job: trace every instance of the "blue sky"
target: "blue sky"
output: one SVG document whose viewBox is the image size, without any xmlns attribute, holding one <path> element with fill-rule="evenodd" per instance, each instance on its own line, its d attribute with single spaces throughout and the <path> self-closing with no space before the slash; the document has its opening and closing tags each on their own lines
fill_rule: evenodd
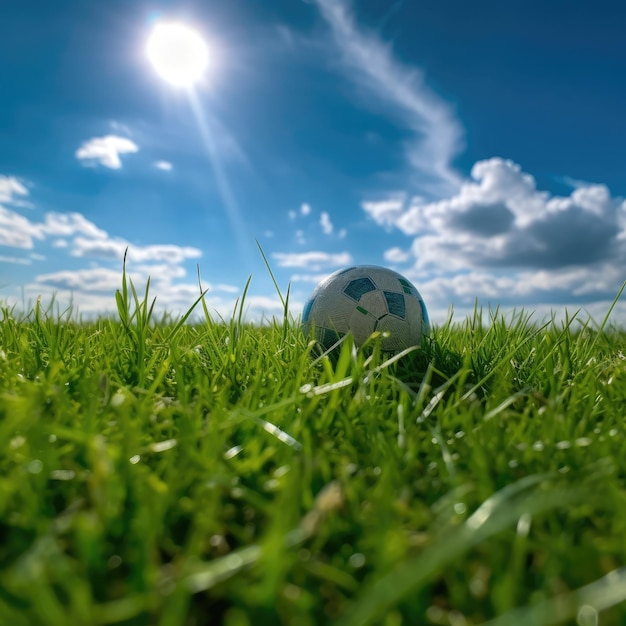
<svg viewBox="0 0 626 626">
<path fill-rule="evenodd" d="M 150 275 L 159 306 L 175 313 L 186 309 L 198 295 L 196 269 L 199 264 L 210 307 L 227 316 L 250 274 L 254 275 L 247 303 L 252 320 L 277 313 L 281 307 L 254 240 L 259 240 L 283 289 L 291 282 L 293 311 L 296 315 L 317 281 L 342 266 L 358 263 L 386 265 L 407 275 L 422 293 L 434 322 L 443 321 L 451 305 L 459 318 L 478 302 L 537 311 L 537 316 L 581 308 L 601 319 L 626 277 L 626 125 L 624 119 L 626 60 L 622 29 L 626 10 L 619 2 L 527 1 L 523 3 L 397 0 L 240 0 L 233 2 L 110 0 L 3 0 L 0 13 L 0 299 L 20 305 L 55 293 L 59 303 L 72 301 L 84 315 L 112 311 L 126 247 L 129 273 L 140 286 Z M 156 75 L 144 52 L 152 26 L 163 20 L 183 21 L 203 34 L 211 51 L 210 70 L 192 91 L 172 87 Z"/>
</svg>

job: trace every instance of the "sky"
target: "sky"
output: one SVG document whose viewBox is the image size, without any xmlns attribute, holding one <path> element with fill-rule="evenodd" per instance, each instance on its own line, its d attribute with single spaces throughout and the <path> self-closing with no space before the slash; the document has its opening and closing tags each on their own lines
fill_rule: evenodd
<svg viewBox="0 0 626 626">
<path fill-rule="evenodd" d="M 623 32 L 626 4 L 617 1 L 533 0 L 517 3 L 487 0 L 239 0 L 230 2 L 133 0 L 2 0 L 0 7 L 0 302 L 27 310 L 39 296 L 86 317 L 113 312 L 126 249 L 128 273 L 141 290 L 149 275 L 158 310 L 178 315 L 199 296 L 198 271 L 210 310 L 227 318 L 252 275 L 244 306 L 251 321 L 279 315 L 283 309 L 259 248 L 263 250 L 283 294 L 290 284 L 291 311 L 296 317 L 317 282 L 335 270 L 354 264 L 384 265 L 402 273 L 419 288 L 434 323 L 443 323 L 452 310 L 459 321 L 476 305 L 532 312 L 536 319 L 578 311 L 601 322 L 626 278 L 626 49 Z M 193 87 L 174 87 L 161 78 L 147 58 L 146 43 L 156 25 L 174 21 L 193 27 L 209 46 L 209 68 Z M 619 302 L 612 319 L 623 324 L 626 307 Z"/>
</svg>

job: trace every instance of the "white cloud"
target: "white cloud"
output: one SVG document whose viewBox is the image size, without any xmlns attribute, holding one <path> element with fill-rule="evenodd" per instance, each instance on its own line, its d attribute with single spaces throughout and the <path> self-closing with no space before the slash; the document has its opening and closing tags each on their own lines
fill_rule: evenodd
<svg viewBox="0 0 626 626">
<path fill-rule="evenodd" d="M 167 161 L 161 160 L 155 162 L 154 165 L 155 168 L 165 171 L 171 171 L 173 168 L 173 164 Z"/>
<path fill-rule="evenodd" d="M 348 252 L 334 253 L 336 254 L 319 251 L 310 251 L 302 253 L 273 253 L 272 256 L 277 262 L 280 267 L 287 267 L 306 268 L 312 271 L 319 271 L 325 268 L 344 266 L 352 263 L 352 257 Z"/>
<path fill-rule="evenodd" d="M 107 292 L 112 294 L 121 286 L 121 273 L 119 269 L 117 270 L 106 268 L 87 268 L 89 269 L 59 271 L 40 275 L 36 277 L 37 283 L 55 288 L 73 291 L 90 292 Z"/>
<path fill-rule="evenodd" d="M 295 274 L 291 276 L 290 280 L 292 283 L 299 282 L 312 283 L 317 284 L 329 276 L 328 272 L 324 273 L 310 274 Z"/>
<path fill-rule="evenodd" d="M 34 239 L 42 239 L 41 225 L 32 222 L 25 217 L 15 212 L 0 206 L 0 245 L 17 248 L 26 249 L 32 249 L 34 246 Z"/>
<path fill-rule="evenodd" d="M 443 310 L 451 303 L 457 307 L 471 307 L 476 298 L 483 302 L 535 309 L 568 305 L 590 306 L 595 302 L 610 302 L 623 282 L 626 263 L 626 205 L 623 199 L 613 197 L 606 186 L 598 184 L 577 185 L 568 196 L 556 196 L 538 189 L 535 180 L 518 165 L 505 159 L 493 158 L 475 164 L 468 179 L 460 187 L 457 193 L 436 202 L 427 202 L 422 198 L 411 198 L 401 204 L 397 195 L 389 198 L 387 205 L 380 201 L 362 203 L 363 209 L 383 227 L 395 227 L 411 238 L 411 253 L 415 260 L 413 268 L 405 272 L 423 293 L 427 303 L 432 302 L 437 310 Z M 387 261 L 409 260 L 403 248 L 393 248 L 384 254 Z"/>
<path fill-rule="evenodd" d="M 300 208 L 300 211 L 303 216 L 308 216 L 311 212 L 311 208 L 309 204 L 307 203 L 303 203 Z"/>
<path fill-rule="evenodd" d="M 122 260 L 126 249 L 128 249 L 128 259 L 137 262 L 149 262 L 164 261 L 168 263 L 177 264 L 189 258 L 198 258 L 202 256 L 201 250 L 193 247 L 170 244 L 160 244 L 140 246 L 132 244 L 121 238 L 108 238 L 90 239 L 83 237 L 76 237 L 72 243 L 71 256 Z"/>
<path fill-rule="evenodd" d="M 56 248 L 67 248 L 69 244 L 68 244 L 67 240 L 63 239 L 57 239 L 52 242 L 52 246 Z"/>
<path fill-rule="evenodd" d="M 31 265 L 32 263 L 31 259 L 18 257 L 15 257 L 0 255 L 0 263 L 4 263 L 24 265 Z"/>
<path fill-rule="evenodd" d="M 329 235 L 333 233 L 334 227 L 327 212 L 322 212 L 320 216 L 320 225 L 324 234 Z"/>
<path fill-rule="evenodd" d="M 355 72 L 350 77 L 362 83 L 379 101 L 387 104 L 404 122 L 415 138 L 408 147 L 407 154 L 410 163 L 420 175 L 420 187 L 436 197 L 448 193 L 459 185 L 460 179 L 451 164 L 453 159 L 462 149 L 464 132 L 451 107 L 426 85 L 423 73 L 417 68 L 404 66 L 395 58 L 390 46 L 386 44 L 374 33 L 364 31 L 357 26 L 345 0 L 314 0 L 332 31 L 335 43 L 347 67 Z"/>
<path fill-rule="evenodd" d="M 296 211 L 292 210 L 291 209 L 288 213 L 288 216 L 290 220 L 294 220 L 295 219 L 297 215 Z"/>
<path fill-rule="evenodd" d="M 123 166 L 119 155 L 138 152 L 139 148 L 133 141 L 127 138 L 114 135 L 108 135 L 106 136 L 93 138 L 83 143 L 79 149 L 75 153 L 76 158 L 89 164 L 98 164 L 111 169 L 119 169 Z"/>
<path fill-rule="evenodd" d="M 41 226 L 41 230 L 45 235 L 49 235 L 61 237 L 67 237 L 81 234 L 96 239 L 103 239 L 107 238 L 107 233 L 103 230 L 99 228 L 92 222 L 79 213 L 74 212 L 70 213 L 62 213 L 52 212 L 46 214 L 44 222 Z"/>
<path fill-rule="evenodd" d="M 361 205 L 364 211 L 373 218 L 376 223 L 380 225 L 389 227 L 395 225 L 399 217 L 402 216 L 406 201 L 406 194 L 402 193 L 392 193 L 387 198 L 371 201 L 364 201 Z"/>
<path fill-rule="evenodd" d="M 521 170 L 520 166 L 508 160 L 493 158 L 474 164 L 470 180 L 464 182 L 457 193 L 448 198 L 435 202 L 426 202 L 421 198 L 414 198 L 401 210 L 395 204 L 393 210 L 379 211 L 377 222 L 383 225 L 394 225 L 404 233 L 415 237 L 412 248 L 419 267 L 445 268 L 449 271 L 476 267 L 543 268 L 548 269 L 613 260 L 626 256 L 626 249 L 617 245 L 621 228 L 619 202 L 603 184 L 574 189 L 569 197 L 553 196 L 537 189 L 534 178 Z M 372 215 L 367 202 L 362 207 Z M 398 199 L 391 198 L 390 205 Z"/>
<path fill-rule="evenodd" d="M 15 196 L 28 196 L 29 194 L 28 190 L 20 180 L 14 177 L 0 175 L 0 203 L 12 204 L 16 202 Z"/>
<path fill-rule="evenodd" d="M 391 263 L 403 263 L 409 260 L 410 256 L 410 253 L 398 247 L 394 247 L 389 249 L 384 252 L 384 256 L 385 260 Z"/>
</svg>

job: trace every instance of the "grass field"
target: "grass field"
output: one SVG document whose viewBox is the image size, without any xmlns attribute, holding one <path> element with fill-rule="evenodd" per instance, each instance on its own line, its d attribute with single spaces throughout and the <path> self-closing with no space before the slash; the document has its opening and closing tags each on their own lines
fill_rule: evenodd
<svg viewBox="0 0 626 626">
<path fill-rule="evenodd" d="M 422 348 L 388 359 L 373 338 L 368 349 L 357 352 L 345 341 L 338 359 L 316 358 L 296 322 L 287 319 L 263 327 L 245 324 L 237 311 L 232 321 L 206 320 L 192 324 L 152 319 L 149 295 L 128 289 L 125 274 L 118 298 L 119 318 L 80 322 L 37 305 L 27 316 L 3 308 L 0 329 L 0 624 L 9 626 L 140 625 L 404 625 L 617 625 L 626 623 L 626 334 L 580 318 L 539 326 L 522 313 L 481 322 L 480 315 L 436 328 Z"/>
</svg>

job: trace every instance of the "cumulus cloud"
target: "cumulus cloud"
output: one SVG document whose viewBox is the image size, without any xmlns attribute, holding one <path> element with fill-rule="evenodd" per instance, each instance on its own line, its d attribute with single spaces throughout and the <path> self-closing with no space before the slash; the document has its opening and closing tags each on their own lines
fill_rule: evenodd
<svg viewBox="0 0 626 626">
<path fill-rule="evenodd" d="M 103 238 L 93 239 L 82 237 L 76 237 L 72 243 L 71 255 L 77 257 L 87 257 L 108 260 L 122 260 L 128 248 L 128 258 L 137 262 L 150 262 L 163 261 L 175 264 L 180 263 L 189 258 L 198 258 L 202 256 L 201 250 L 193 247 L 168 244 L 160 244 L 140 246 L 135 245 L 122 238 Z"/>
<path fill-rule="evenodd" d="M 122 166 L 120 155 L 138 152 L 139 148 L 133 141 L 125 137 L 113 135 L 108 135 L 103 137 L 95 137 L 83 143 L 78 149 L 75 154 L 77 159 L 91 165 L 98 164 L 111 169 L 120 169 Z"/>
<path fill-rule="evenodd" d="M 307 203 L 303 203 L 300 208 L 300 211 L 303 216 L 308 216 L 311 212 L 311 206 Z"/>
<path fill-rule="evenodd" d="M 366 213 L 378 224 L 386 227 L 390 227 L 395 225 L 399 217 L 403 216 L 406 200 L 406 193 L 393 193 L 383 199 L 364 201 L 361 206 Z"/>
<path fill-rule="evenodd" d="M 322 212 L 320 216 L 320 225 L 324 234 L 329 235 L 333 233 L 334 227 L 327 212 Z"/>
<path fill-rule="evenodd" d="M 60 237 L 67 237 L 80 234 L 95 239 L 106 239 L 107 233 L 98 227 L 92 222 L 79 213 L 74 212 L 70 213 L 49 212 L 45 216 L 44 222 L 40 227 L 42 234 Z"/>
<path fill-rule="evenodd" d="M 384 252 L 384 256 L 385 260 L 391 263 L 403 263 L 409 260 L 411 256 L 410 253 L 398 247 L 394 247 L 389 249 Z"/>
<path fill-rule="evenodd" d="M 569 195 L 559 196 L 538 189 L 533 177 L 512 161 L 494 158 L 476 163 L 471 172 L 471 177 L 461 185 L 457 193 L 436 202 L 427 202 L 422 198 L 406 199 L 401 207 L 398 197 L 389 198 L 388 208 L 376 210 L 381 201 L 363 204 L 363 208 L 381 227 L 397 229 L 411 238 L 412 269 L 406 272 L 426 298 L 441 303 L 459 303 L 470 307 L 476 298 L 504 305 L 531 307 L 611 302 L 625 278 L 626 254 L 626 204 L 623 199 L 613 197 L 606 186 L 599 184 L 577 185 Z M 384 254 L 388 261 L 409 260 L 401 248 L 393 248 Z"/>
<path fill-rule="evenodd" d="M 43 239 L 43 234 L 41 230 L 41 225 L 32 222 L 20 214 L 0 206 L 0 245 L 16 248 L 27 249 L 32 249 L 34 246 L 34 239 Z"/>
<path fill-rule="evenodd" d="M 319 251 L 311 251 L 302 253 L 273 253 L 272 256 L 280 267 L 285 267 L 306 268 L 312 271 L 319 271 L 325 268 L 338 267 L 352 263 L 352 257 L 348 252 L 334 253 L 336 254 Z"/>
<path fill-rule="evenodd" d="M 414 135 L 414 140 L 408 145 L 407 154 L 410 163 L 420 176 L 421 187 L 436 198 L 457 188 L 460 178 L 451 165 L 453 159 L 462 149 L 464 132 L 451 106 L 426 85 L 424 74 L 417 68 L 405 66 L 394 57 L 392 49 L 374 33 L 366 32 L 358 27 L 349 9 L 349 3 L 345 0 L 314 0 L 332 32 L 335 44 L 352 79 L 365 87 L 379 101 L 391 109 Z"/>
<path fill-rule="evenodd" d="M 626 253 L 618 243 L 619 235 L 623 231 L 621 201 L 613 198 L 605 185 L 595 185 L 576 188 L 568 197 L 555 196 L 537 189 L 534 178 L 521 170 L 520 166 L 508 160 L 495 158 L 476 163 L 471 172 L 471 179 L 463 183 L 457 193 L 448 198 L 435 202 L 426 202 L 420 198 L 413 199 L 401 210 L 396 203 L 393 210 L 375 212 L 367 202 L 362 207 L 381 225 L 392 225 L 408 235 L 415 236 L 412 248 L 419 266 L 455 270 L 471 267 L 554 269 L 616 260 Z"/>
<path fill-rule="evenodd" d="M 0 203 L 12 204 L 16 202 L 16 196 L 28 196 L 29 194 L 28 190 L 20 180 L 14 177 L 0 175 Z"/>
<path fill-rule="evenodd" d="M 173 168 L 173 164 L 167 161 L 161 160 L 154 163 L 154 167 L 160 170 L 165 171 L 171 171 Z"/>
</svg>

